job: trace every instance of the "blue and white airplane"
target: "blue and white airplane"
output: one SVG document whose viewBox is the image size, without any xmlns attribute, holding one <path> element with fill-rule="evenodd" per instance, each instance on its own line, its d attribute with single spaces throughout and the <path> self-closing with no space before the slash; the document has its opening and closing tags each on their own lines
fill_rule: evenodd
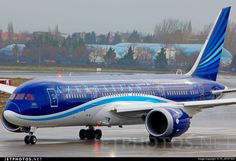
<svg viewBox="0 0 236 161">
<path fill-rule="evenodd" d="M 173 137 L 179 136 L 187 131 L 190 126 L 190 119 L 197 113 L 206 108 L 225 105 L 236 104 L 236 99 L 232 98 L 223 99 L 219 97 L 226 93 L 235 92 L 236 89 L 229 89 L 223 84 L 216 82 L 225 35 L 230 11 L 230 7 L 222 9 L 196 61 L 192 68 L 187 74 L 177 75 L 173 74 L 151 75 L 146 74 L 128 75 L 114 75 L 69 77 L 38 79 L 31 80 L 17 87 L 5 85 L 0 85 L 0 91 L 7 92 L 11 95 L 4 109 L 2 117 L 2 122 L 5 128 L 12 132 L 23 132 L 28 133 L 24 140 L 26 144 L 35 144 L 37 140 L 34 133 L 37 128 L 68 126 L 85 126 L 89 129 L 81 129 L 79 133 L 80 139 L 101 139 L 102 135 L 102 130 L 93 128 L 99 126 L 118 126 L 140 124 L 145 124 L 147 130 L 149 134 L 150 142 L 170 142 Z"/>
</svg>

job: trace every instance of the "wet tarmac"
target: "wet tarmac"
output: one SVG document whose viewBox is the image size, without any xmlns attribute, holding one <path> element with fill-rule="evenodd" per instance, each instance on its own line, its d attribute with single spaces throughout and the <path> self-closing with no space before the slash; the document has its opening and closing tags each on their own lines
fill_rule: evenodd
<svg viewBox="0 0 236 161">
<path fill-rule="evenodd" d="M 236 157 L 236 105 L 230 105 L 232 106 L 218 107 L 204 110 L 204 111 L 195 115 L 191 122 L 191 126 L 185 134 L 179 137 L 173 139 L 171 143 L 154 145 L 149 145 L 148 134 L 144 125 L 126 126 L 122 128 L 116 127 L 102 127 L 103 135 L 102 140 L 98 141 L 83 141 L 79 140 L 78 132 L 83 127 L 70 127 L 50 128 L 38 129 L 35 134 L 38 139 L 37 145 L 25 145 L 23 141 L 25 134 L 8 132 L 0 125 L 0 157 L 11 156 L 27 156 L 50 157 Z M 229 87 L 236 87 L 236 76 L 220 76 L 218 81 L 225 84 Z M 230 94 L 226 97 L 236 97 L 236 94 Z"/>
</svg>

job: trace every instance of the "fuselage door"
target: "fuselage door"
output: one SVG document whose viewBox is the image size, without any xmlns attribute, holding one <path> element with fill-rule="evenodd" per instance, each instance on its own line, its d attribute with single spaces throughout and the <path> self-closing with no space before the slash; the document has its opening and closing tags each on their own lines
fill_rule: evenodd
<svg viewBox="0 0 236 161">
<path fill-rule="evenodd" d="M 50 101 L 50 105 L 53 109 L 54 108 L 58 107 L 58 97 L 55 91 L 55 89 L 51 88 L 47 88 L 47 90 L 49 97 Z"/>
<path fill-rule="evenodd" d="M 203 85 L 199 85 L 198 88 L 199 92 L 200 100 L 204 100 L 205 95 L 205 91 Z"/>
</svg>

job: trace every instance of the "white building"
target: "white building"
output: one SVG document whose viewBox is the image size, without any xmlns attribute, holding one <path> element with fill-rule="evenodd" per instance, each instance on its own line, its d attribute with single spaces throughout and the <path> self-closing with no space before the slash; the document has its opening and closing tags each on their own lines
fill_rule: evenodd
<svg viewBox="0 0 236 161">
<path fill-rule="evenodd" d="M 166 58 L 168 62 L 168 64 L 173 64 L 175 61 L 176 56 L 176 52 L 177 52 L 175 48 L 166 48 L 165 52 Z"/>
</svg>

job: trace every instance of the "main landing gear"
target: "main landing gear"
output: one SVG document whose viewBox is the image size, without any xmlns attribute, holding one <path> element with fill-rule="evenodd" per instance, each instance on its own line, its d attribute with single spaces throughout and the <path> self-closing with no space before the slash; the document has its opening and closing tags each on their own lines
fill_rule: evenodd
<svg viewBox="0 0 236 161">
<path fill-rule="evenodd" d="M 156 137 L 150 134 L 149 136 L 149 140 L 151 144 L 153 144 L 158 143 L 156 144 L 161 143 L 170 143 L 172 139 L 171 137 L 162 138 Z"/>
<path fill-rule="evenodd" d="M 89 129 L 85 130 L 86 129 L 81 129 L 79 133 L 79 136 L 81 140 L 87 139 L 88 140 L 92 140 L 97 139 L 95 140 L 100 140 L 102 136 L 102 131 L 100 129 L 96 129 L 95 131 L 94 127 L 89 127 Z"/>
</svg>

